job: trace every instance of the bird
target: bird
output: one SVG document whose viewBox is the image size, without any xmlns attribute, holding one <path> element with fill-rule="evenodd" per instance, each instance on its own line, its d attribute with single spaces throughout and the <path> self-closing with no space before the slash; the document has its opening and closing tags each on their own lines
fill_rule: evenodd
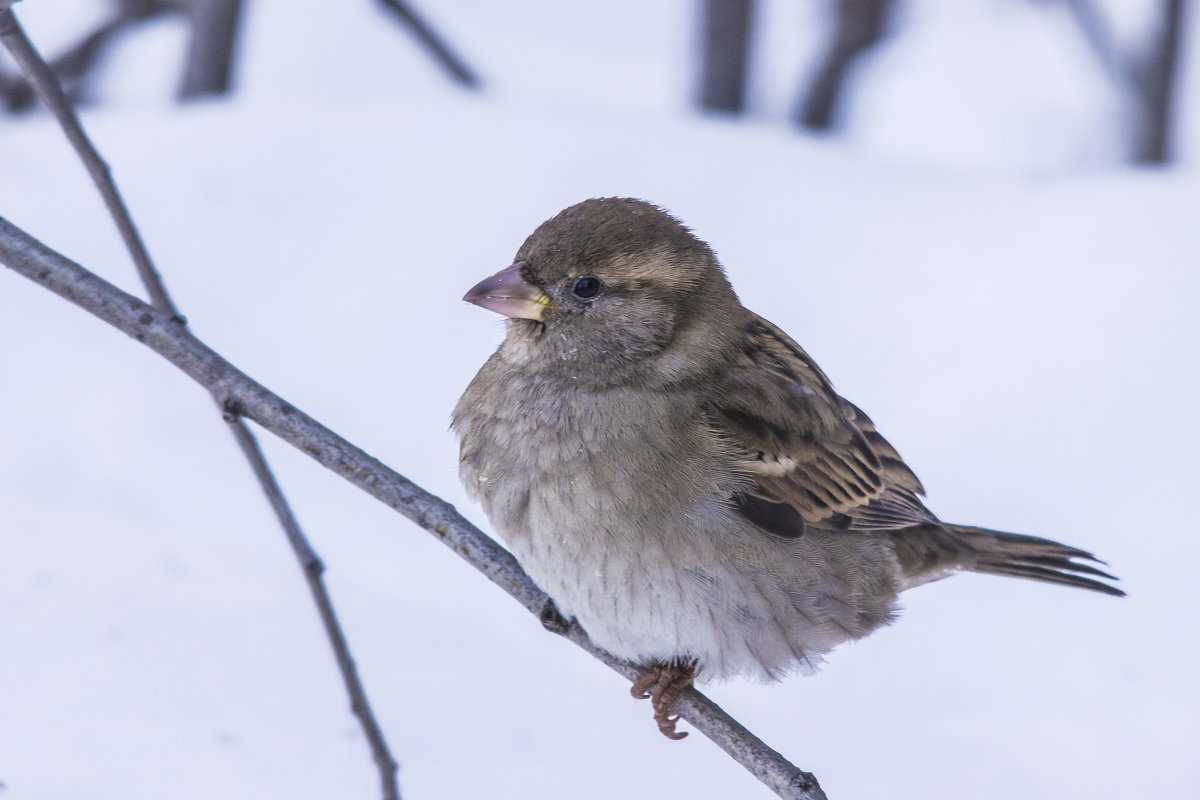
<svg viewBox="0 0 1200 800">
<path fill-rule="evenodd" d="M 566 620 L 575 619 L 595 644 L 641 670 L 631 693 L 651 700 L 655 722 L 667 738 L 683 738 L 671 705 L 691 683 L 739 677 L 767 681 L 814 671 L 832 648 L 876 631 L 896 619 L 900 592 L 963 571 L 1032 579 L 1123 596 L 1092 553 L 1048 539 L 943 522 L 923 504 L 923 484 L 863 411 L 840 395 L 815 361 L 779 327 L 742 306 L 712 248 L 667 211 L 645 200 L 610 196 L 577 202 L 541 224 L 521 245 L 511 265 L 473 286 L 462 299 L 507 317 L 505 338 L 466 388 L 451 416 L 459 442 L 459 476 L 521 565 Z"/>
</svg>

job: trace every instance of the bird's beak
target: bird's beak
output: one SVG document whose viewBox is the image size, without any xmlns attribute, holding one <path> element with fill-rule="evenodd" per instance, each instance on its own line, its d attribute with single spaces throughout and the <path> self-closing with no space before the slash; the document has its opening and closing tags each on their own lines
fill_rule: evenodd
<svg viewBox="0 0 1200 800">
<path fill-rule="evenodd" d="M 522 278 L 520 271 L 525 262 L 517 262 L 475 285 L 462 297 L 465 301 L 512 318 L 521 318 L 540 321 L 545 308 L 551 301 L 545 293 Z"/>
</svg>

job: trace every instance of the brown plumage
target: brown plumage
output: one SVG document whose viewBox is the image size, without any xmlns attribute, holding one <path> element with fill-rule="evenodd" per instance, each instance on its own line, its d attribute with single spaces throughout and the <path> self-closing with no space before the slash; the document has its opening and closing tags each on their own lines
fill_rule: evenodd
<svg viewBox="0 0 1200 800">
<path fill-rule="evenodd" d="M 837 643 L 864 636 L 894 618 L 896 595 L 907 588 L 962 570 L 1022 577 L 1121 595 L 1089 553 L 1050 540 L 943 523 L 923 505 L 921 482 L 863 412 L 839 395 L 816 363 L 780 329 L 741 306 L 710 248 L 667 213 L 644 201 L 610 197 L 576 204 L 540 226 L 521 247 L 512 266 L 474 287 L 464 299 L 509 316 L 507 337 L 464 393 L 453 414 L 461 441 L 461 474 L 528 573 L 603 647 L 649 669 L 636 688 L 651 693 L 660 727 L 673 736 L 669 702 L 689 678 L 741 675 L 769 679 L 812 667 Z"/>
</svg>

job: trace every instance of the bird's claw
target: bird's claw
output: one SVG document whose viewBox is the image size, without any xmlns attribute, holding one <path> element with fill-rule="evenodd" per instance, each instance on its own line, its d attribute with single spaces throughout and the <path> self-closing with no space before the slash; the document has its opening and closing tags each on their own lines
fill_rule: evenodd
<svg viewBox="0 0 1200 800">
<path fill-rule="evenodd" d="M 695 668 L 695 661 L 655 664 L 635 681 L 631 688 L 631 695 L 638 699 L 650 699 L 654 712 L 654 718 L 661 733 L 674 741 L 684 738 L 689 734 L 675 730 L 680 716 L 670 714 L 670 708 L 681 692 L 693 683 Z"/>
<path fill-rule="evenodd" d="M 661 667 L 656 666 L 645 673 L 636 680 L 631 687 L 630 693 L 636 699 L 646 699 L 652 696 L 650 691 L 651 687 L 656 684 L 659 679 L 659 672 Z"/>
</svg>

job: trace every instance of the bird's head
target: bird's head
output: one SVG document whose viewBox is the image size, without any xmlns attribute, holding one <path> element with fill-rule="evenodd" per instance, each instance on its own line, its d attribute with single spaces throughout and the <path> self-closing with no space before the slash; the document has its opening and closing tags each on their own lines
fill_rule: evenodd
<svg viewBox="0 0 1200 800">
<path fill-rule="evenodd" d="M 664 210 L 644 201 L 622 198 L 591 199 L 567 208 L 538 227 L 518 250 L 514 264 L 474 286 L 463 299 L 510 317 L 504 356 L 547 371 L 571 374 L 573 380 L 674 382 L 697 379 L 733 338 L 742 308 L 710 248 Z"/>
</svg>

